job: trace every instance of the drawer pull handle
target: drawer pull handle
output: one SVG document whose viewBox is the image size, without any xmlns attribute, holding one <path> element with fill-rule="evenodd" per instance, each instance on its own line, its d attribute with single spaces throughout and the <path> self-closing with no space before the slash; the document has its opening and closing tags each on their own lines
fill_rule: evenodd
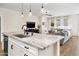
<svg viewBox="0 0 79 59">
<path fill-rule="evenodd" d="M 29 56 L 26 54 L 24 54 L 24 56 Z"/>
<path fill-rule="evenodd" d="M 26 49 L 28 49 L 30 48 L 25 46 Z"/>
<path fill-rule="evenodd" d="M 13 45 L 11 45 L 11 49 L 13 49 Z"/>
</svg>

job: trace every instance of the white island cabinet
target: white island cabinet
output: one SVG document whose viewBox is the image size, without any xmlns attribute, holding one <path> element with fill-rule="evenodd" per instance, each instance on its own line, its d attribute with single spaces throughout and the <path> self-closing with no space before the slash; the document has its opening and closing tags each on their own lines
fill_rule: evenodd
<svg viewBox="0 0 79 59">
<path fill-rule="evenodd" d="M 57 55 L 57 44 L 54 44 L 44 49 L 39 49 L 37 48 L 24 43 L 17 40 L 9 37 L 8 42 L 8 56 L 53 56 Z"/>
<path fill-rule="evenodd" d="M 8 56 L 59 56 L 60 54 L 60 40 L 64 38 L 65 37 L 54 35 L 44 34 L 40 34 L 34 33 L 33 36 L 22 38 L 16 36 L 13 34 L 21 34 L 23 33 L 12 32 L 10 33 L 2 33 L 7 36 L 8 42 L 7 40 L 8 44 Z M 6 39 L 7 38 L 3 39 L 6 40 Z"/>
<path fill-rule="evenodd" d="M 13 38 L 9 38 L 8 43 L 8 56 L 38 56 L 38 49 L 30 46 L 21 42 L 14 39 Z"/>
</svg>

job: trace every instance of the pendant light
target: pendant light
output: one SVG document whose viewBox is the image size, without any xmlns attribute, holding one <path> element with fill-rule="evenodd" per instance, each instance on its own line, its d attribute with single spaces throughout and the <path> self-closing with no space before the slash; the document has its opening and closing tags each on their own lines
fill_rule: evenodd
<svg viewBox="0 0 79 59">
<path fill-rule="evenodd" d="M 24 15 L 23 8 L 23 4 L 22 2 L 22 7 L 21 12 L 22 10 L 21 14 L 22 18 Z"/>
<path fill-rule="evenodd" d="M 30 2 L 30 9 L 29 7 L 30 11 L 29 9 L 29 15 L 31 16 L 32 15 L 31 6 L 31 0 Z"/>
<path fill-rule="evenodd" d="M 43 2 L 41 8 L 41 13 L 44 13 L 44 9 Z"/>
</svg>

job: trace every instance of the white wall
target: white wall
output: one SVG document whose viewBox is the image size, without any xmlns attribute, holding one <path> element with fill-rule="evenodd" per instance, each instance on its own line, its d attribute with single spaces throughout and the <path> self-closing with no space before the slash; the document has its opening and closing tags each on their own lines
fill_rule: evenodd
<svg viewBox="0 0 79 59">
<path fill-rule="evenodd" d="M 79 35 L 79 19 L 78 21 L 78 37 Z"/>
<path fill-rule="evenodd" d="M 11 32 L 22 31 L 21 26 L 22 28 L 22 25 L 26 24 L 27 21 L 32 21 L 36 22 L 36 29 L 37 27 L 38 21 L 37 17 L 34 16 L 30 17 L 29 18 L 26 14 L 24 17 L 20 16 L 22 15 L 16 12 L 18 11 L 14 11 L 9 9 L 4 8 L 0 8 L 0 12 L 1 20 L 1 33 L 6 32 Z"/>
<path fill-rule="evenodd" d="M 25 22 L 25 18 L 23 19 L 20 14 L 19 14 L 15 11 L 7 9 L 1 8 L 0 7 L 0 11 L 1 21 L 1 33 L 5 32 L 9 32 L 22 31 L 21 26 L 22 28 L 22 26 Z M 2 39 L 2 38 L 1 37 L 1 39 Z"/>
<path fill-rule="evenodd" d="M 2 32 L 7 32 L 20 31 L 21 29 L 22 24 L 24 23 L 24 19 L 20 16 L 21 15 L 16 12 L 8 9 L 0 8 L 0 12 L 1 20 L 1 28 Z"/>
<path fill-rule="evenodd" d="M 78 27 L 79 20 L 78 22 L 79 18 L 79 15 L 77 14 L 69 16 L 69 26 L 70 26 L 72 30 L 72 34 L 75 36 L 78 36 L 78 29 L 79 25 Z"/>
</svg>

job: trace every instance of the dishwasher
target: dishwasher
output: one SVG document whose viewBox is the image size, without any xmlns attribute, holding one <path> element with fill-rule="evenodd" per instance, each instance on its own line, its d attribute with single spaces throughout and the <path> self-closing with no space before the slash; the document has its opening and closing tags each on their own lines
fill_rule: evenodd
<svg viewBox="0 0 79 59">
<path fill-rule="evenodd" d="M 8 36 L 4 35 L 4 50 L 5 56 L 8 56 Z"/>
</svg>

